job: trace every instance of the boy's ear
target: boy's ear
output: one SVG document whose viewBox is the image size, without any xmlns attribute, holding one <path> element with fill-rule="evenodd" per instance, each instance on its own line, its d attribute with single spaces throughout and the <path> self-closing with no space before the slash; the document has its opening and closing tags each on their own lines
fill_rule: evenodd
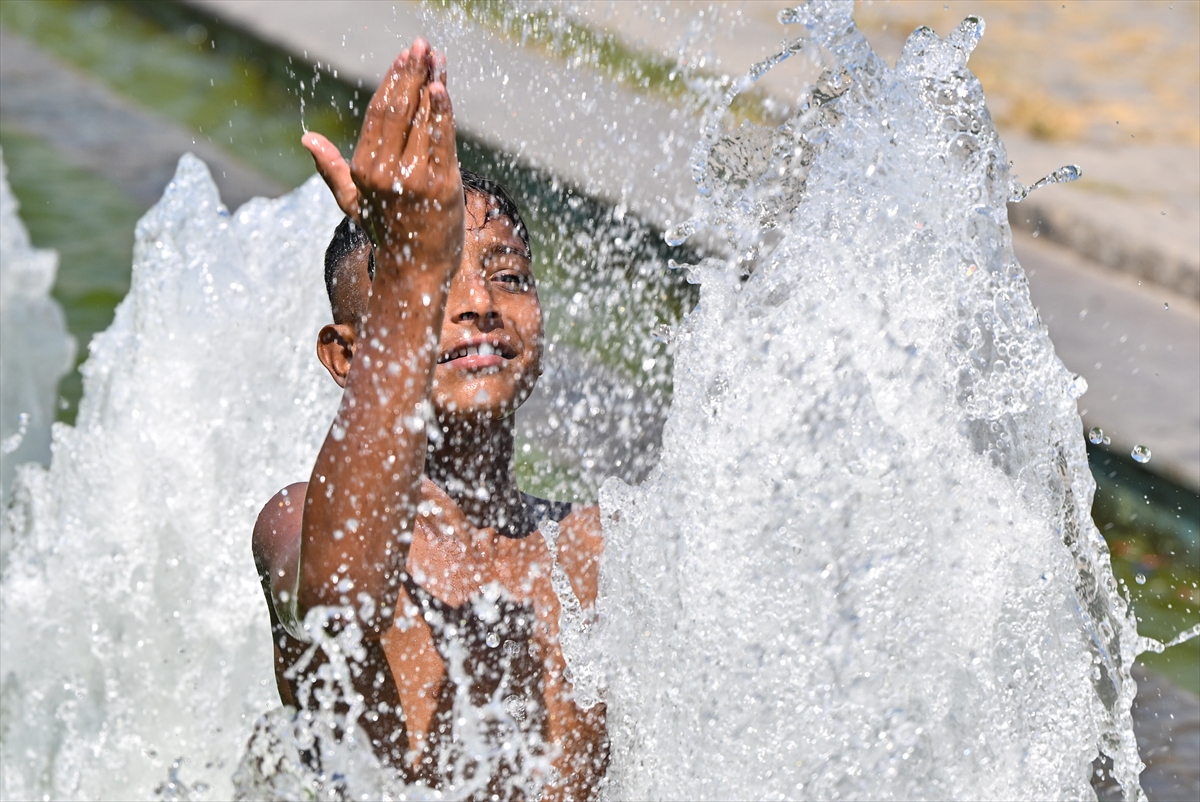
<svg viewBox="0 0 1200 802">
<path fill-rule="evenodd" d="M 340 387 L 345 388 L 356 345 L 356 333 L 353 325 L 343 324 L 331 324 L 323 327 L 318 334 L 317 356 Z"/>
</svg>

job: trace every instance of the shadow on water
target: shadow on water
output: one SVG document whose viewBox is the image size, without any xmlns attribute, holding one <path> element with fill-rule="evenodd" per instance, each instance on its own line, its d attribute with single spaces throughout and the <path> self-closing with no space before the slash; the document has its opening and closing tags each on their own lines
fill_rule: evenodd
<svg viewBox="0 0 1200 802">
<path fill-rule="evenodd" d="M 311 160 L 298 143 L 302 125 L 326 134 L 347 153 L 357 134 L 359 114 L 370 92 L 223 24 L 202 11 L 175 3 L 30 2 L 7 0 L 0 4 L 0 23 L 140 106 L 196 132 L 271 180 L 293 187 L 312 174 Z M 670 354 L 649 334 L 657 325 L 675 323 L 696 301 L 695 289 L 666 267 L 670 259 L 694 262 L 696 253 L 666 246 L 657 231 L 465 137 L 459 144 L 462 164 L 503 181 L 522 202 L 533 237 L 550 341 L 563 352 L 585 354 L 585 362 L 618 372 L 660 410 L 670 397 Z M 0 118 L 0 139 L 23 217 L 37 246 L 55 248 L 61 256 L 55 296 L 65 308 L 70 331 L 82 346 L 111 322 L 113 309 L 128 288 L 133 226 L 145 209 L 112 181 L 72 165 L 48 144 Z M 1112 549 L 1114 572 L 1134 604 L 1143 634 L 1164 640 L 1200 620 L 1200 495 L 1161 479 L 1124 456 L 1089 446 L 1091 466 L 1098 484 L 1092 516 Z M 526 486 L 548 495 L 586 497 L 594 493 L 594 483 L 561 464 L 535 472 L 532 451 L 522 466 Z M 1141 659 L 1194 693 L 1200 693 L 1200 639 Z M 81 388 L 78 370 L 63 380 L 60 421 L 73 422 Z"/>
</svg>

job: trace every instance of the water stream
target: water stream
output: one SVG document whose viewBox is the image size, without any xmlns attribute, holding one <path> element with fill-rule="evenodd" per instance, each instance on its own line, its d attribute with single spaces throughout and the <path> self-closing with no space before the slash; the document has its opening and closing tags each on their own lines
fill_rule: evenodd
<svg viewBox="0 0 1200 802">
<path fill-rule="evenodd" d="M 1013 254 L 1004 203 L 1025 191 L 1008 175 L 1008 161 L 966 61 L 984 29 L 970 18 L 943 42 L 927 28 L 913 33 L 894 71 L 882 63 L 852 24 L 849 6 L 814 4 L 794 14 L 808 29 L 804 48 L 821 49 L 828 69 L 797 117 L 778 129 L 712 130 L 694 160 L 703 201 L 688 230 L 713 227 L 729 240 L 736 257 L 690 268 L 701 287 L 700 305 L 677 331 L 674 403 L 657 472 L 637 488 L 610 483 L 602 496 L 608 539 L 601 635 L 618 750 L 612 774 L 620 798 L 958 798 L 1087 797 L 1090 760 L 1101 743 L 1133 794 L 1137 767 L 1127 712 L 1137 635 L 1111 578 L 1107 549 L 1088 516 L 1093 488 L 1075 402 L 1086 386 L 1057 360 Z"/>
<path fill-rule="evenodd" d="M 793 15 L 803 40 L 785 51 L 816 59 L 826 70 L 790 120 L 772 129 L 713 114 L 693 160 L 700 196 L 693 219 L 674 239 L 698 232 L 729 244 L 728 255 L 680 268 L 700 290 L 700 305 L 669 332 L 675 390 L 657 464 L 624 471 L 601 490 L 607 544 L 598 624 L 578 635 L 572 670 L 605 688 L 613 747 L 610 798 L 1089 798 L 1092 761 L 1103 750 L 1130 798 L 1138 796 L 1129 668 L 1143 644 L 1112 577 L 1107 548 L 1089 515 L 1094 487 L 1075 401 L 1087 386 L 1057 359 L 1012 250 L 1005 205 L 1018 187 L 967 60 L 984 27 L 970 19 L 945 41 L 919 28 L 894 70 L 878 59 L 852 23 L 850 3 L 817 3 Z M 111 326 L 92 342 L 76 426 L 38 424 L 32 436 L 52 439 L 53 462 L 20 471 L 4 524 L 0 720 L 5 798 L 229 798 L 255 722 L 276 706 L 265 612 L 247 548 L 256 510 L 280 486 L 306 476 L 338 398 L 311 353 L 313 334 L 328 316 L 319 259 L 339 214 L 316 178 L 284 197 L 225 209 L 203 164 L 186 157 L 162 199 L 138 222 L 131 287 Z M 628 338 L 614 362 L 654 360 L 648 322 L 632 317 L 586 336 Z M 349 789 L 370 796 L 424 793 L 397 787 L 353 753 L 343 763 Z M 23 374 L 51 384 L 71 358 L 61 323 L 47 342 L 63 357 Z M 20 246 L 6 200 L 4 261 Z M 633 415 L 637 393 L 626 388 L 615 410 Z"/>
</svg>

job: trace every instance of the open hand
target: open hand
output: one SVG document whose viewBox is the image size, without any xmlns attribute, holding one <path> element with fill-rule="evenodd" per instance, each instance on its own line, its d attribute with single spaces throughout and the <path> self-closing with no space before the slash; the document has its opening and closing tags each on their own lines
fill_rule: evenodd
<svg viewBox="0 0 1200 802">
<path fill-rule="evenodd" d="M 367 107 L 361 134 L 350 163 L 346 162 L 328 139 L 314 132 L 305 133 L 302 142 L 312 155 L 318 171 L 332 191 L 341 210 L 361 224 L 378 248 L 399 253 L 407 244 L 411 253 L 414 245 L 436 256 L 461 253 L 463 198 L 456 151 L 452 108 L 446 86 L 445 59 L 420 38 L 409 49 L 402 52 L 393 64 Z"/>
</svg>

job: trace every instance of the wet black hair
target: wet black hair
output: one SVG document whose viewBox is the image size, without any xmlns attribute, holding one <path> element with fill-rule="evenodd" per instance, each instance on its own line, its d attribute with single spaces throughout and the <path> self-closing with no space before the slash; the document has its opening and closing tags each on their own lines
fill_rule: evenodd
<svg viewBox="0 0 1200 802">
<path fill-rule="evenodd" d="M 337 271 L 342 261 L 350 254 L 364 245 L 369 245 L 369 241 L 364 231 L 349 216 L 345 216 L 336 228 L 333 236 L 326 250 L 324 260 L 324 278 L 327 292 L 332 306 Z M 373 250 L 368 255 L 368 270 L 370 277 L 374 278 L 374 258 Z"/>
<path fill-rule="evenodd" d="M 522 219 L 517 205 L 504 186 L 472 171 L 460 168 L 461 176 L 465 194 L 474 192 L 487 198 L 495 204 L 495 208 L 488 216 L 488 220 L 497 215 L 508 217 L 513 225 L 514 231 L 526 247 L 526 256 L 531 258 L 532 254 L 528 231 Z"/>
<path fill-rule="evenodd" d="M 518 206 L 504 186 L 472 171 L 460 168 L 461 178 L 465 194 L 472 192 L 482 195 L 496 205 L 489 215 L 489 219 L 495 216 L 506 216 L 512 221 L 514 230 L 525 246 L 527 256 L 531 258 L 532 254 L 528 231 L 521 217 Z M 324 279 L 328 297 L 332 307 L 337 273 L 341 263 L 348 255 L 364 245 L 369 245 L 369 241 L 364 231 L 347 215 L 338 225 L 325 253 L 324 264 Z M 373 249 L 368 255 L 368 274 L 373 281 L 375 266 Z"/>
</svg>

